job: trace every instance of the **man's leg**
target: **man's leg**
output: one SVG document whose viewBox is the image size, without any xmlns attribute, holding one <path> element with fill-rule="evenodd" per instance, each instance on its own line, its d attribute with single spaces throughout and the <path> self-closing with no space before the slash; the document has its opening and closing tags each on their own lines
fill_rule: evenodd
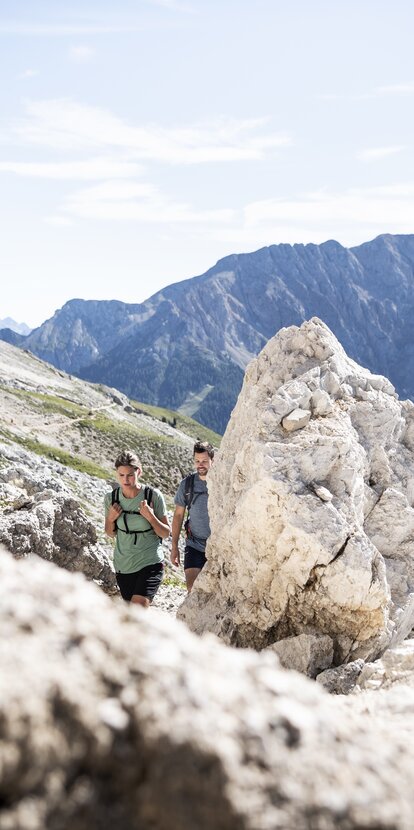
<svg viewBox="0 0 414 830">
<path fill-rule="evenodd" d="M 183 572 L 185 573 L 186 585 L 189 594 L 197 577 L 201 571 L 201 568 L 188 568 Z"/>
<path fill-rule="evenodd" d="M 188 594 L 190 592 L 196 579 L 206 562 L 206 558 L 204 552 L 195 549 L 186 544 L 184 560 L 184 570 Z"/>
</svg>

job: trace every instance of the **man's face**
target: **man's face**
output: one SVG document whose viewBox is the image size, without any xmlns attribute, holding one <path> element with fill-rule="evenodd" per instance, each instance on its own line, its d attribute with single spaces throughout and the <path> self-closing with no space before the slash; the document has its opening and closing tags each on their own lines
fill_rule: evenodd
<svg viewBox="0 0 414 830">
<path fill-rule="evenodd" d="M 200 453 L 194 453 L 194 464 L 195 468 L 201 479 L 205 478 L 212 465 L 213 461 L 210 457 L 207 451 Z"/>
</svg>

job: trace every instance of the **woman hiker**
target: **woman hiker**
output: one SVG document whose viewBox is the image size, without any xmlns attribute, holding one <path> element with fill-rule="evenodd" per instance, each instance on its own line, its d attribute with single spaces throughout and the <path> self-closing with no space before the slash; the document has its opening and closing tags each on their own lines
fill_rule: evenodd
<svg viewBox="0 0 414 830">
<path fill-rule="evenodd" d="M 115 461 L 116 476 L 120 486 L 105 495 L 105 533 L 115 539 L 114 564 L 118 586 L 124 600 L 146 607 L 150 605 L 162 581 L 164 555 L 161 541 L 170 535 L 170 529 L 164 497 L 158 489 L 145 486 L 139 481 L 142 471 L 139 459 L 132 451 L 122 451 Z"/>
</svg>

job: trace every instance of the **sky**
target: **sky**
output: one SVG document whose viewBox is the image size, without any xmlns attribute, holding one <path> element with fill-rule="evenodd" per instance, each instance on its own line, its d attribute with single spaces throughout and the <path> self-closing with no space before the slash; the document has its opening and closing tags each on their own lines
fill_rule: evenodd
<svg viewBox="0 0 414 830">
<path fill-rule="evenodd" d="M 203 273 L 222 257 L 280 243 L 320 243 L 332 238 L 347 246 L 357 245 L 383 233 L 414 233 L 414 3 L 405 0 L 176 0 L 0 0 L 0 261 L 2 293 L 0 315 L 36 327 L 72 298 L 141 302 L 166 285 Z"/>
</svg>

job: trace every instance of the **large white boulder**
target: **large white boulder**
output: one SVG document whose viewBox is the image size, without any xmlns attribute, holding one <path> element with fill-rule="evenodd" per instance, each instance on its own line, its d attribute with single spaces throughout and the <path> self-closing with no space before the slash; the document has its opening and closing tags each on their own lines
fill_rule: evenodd
<svg viewBox="0 0 414 830">
<path fill-rule="evenodd" d="M 324 830 L 411 830 L 413 813 L 414 729 L 411 688 L 392 689 L 384 693 L 362 693 L 355 698 L 333 697 L 307 678 L 280 669 L 275 655 L 228 648 L 212 637 L 198 638 L 176 620 L 153 609 L 145 612 L 111 599 L 83 577 L 33 557 L 30 566 L 0 549 L 0 830 L 107 830 L 140 830 L 145 827 L 154 830 Z"/>
<path fill-rule="evenodd" d="M 323 643 L 323 651 L 308 663 L 326 668 L 326 636 L 332 639 L 332 665 L 358 659 L 373 659 L 408 633 L 414 621 L 414 403 L 399 401 L 389 380 L 371 373 L 350 360 L 328 327 L 315 318 L 299 327 L 283 328 L 248 366 L 243 387 L 208 479 L 211 535 L 207 548 L 207 564 L 179 613 L 194 632 L 212 631 L 229 644 L 262 648 L 288 638 L 287 648 L 279 648 L 280 655 L 292 653 L 292 638 L 308 636 L 307 652 L 313 643 Z"/>
</svg>

